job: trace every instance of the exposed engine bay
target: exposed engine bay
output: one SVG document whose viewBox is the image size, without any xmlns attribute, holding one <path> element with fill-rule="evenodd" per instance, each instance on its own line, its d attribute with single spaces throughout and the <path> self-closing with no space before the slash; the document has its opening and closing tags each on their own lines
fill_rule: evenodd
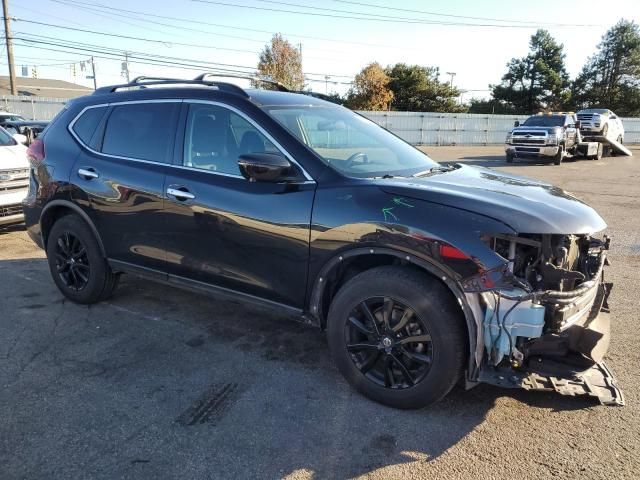
<svg viewBox="0 0 640 480">
<path fill-rule="evenodd" d="M 512 285 L 489 289 L 480 294 L 484 312 L 482 340 L 484 345 L 481 374 L 482 380 L 503 386 L 515 386 L 533 389 L 552 390 L 571 395 L 585 394 L 598 397 L 602 403 L 620 405 L 624 402 L 622 394 L 617 388 L 609 371 L 602 361 L 609 344 L 609 324 L 607 298 L 613 285 L 604 283 L 604 267 L 608 262 L 606 255 L 609 245 L 608 237 L 601 240 L 588 235 L 550 235 L 495 235 L 483 238 L 486 244 L 507 262 L 506 277 Z"/>
</svg>

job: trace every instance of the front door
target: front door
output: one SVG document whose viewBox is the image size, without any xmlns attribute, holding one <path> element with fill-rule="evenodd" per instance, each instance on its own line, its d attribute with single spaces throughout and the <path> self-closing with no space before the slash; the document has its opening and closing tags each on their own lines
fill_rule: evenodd
<svg viewBox="0 0 640 480">
<path fill-rule="evenodd" d="M 244 293 L 299 308 L 303 307 L 309 250 L 310 220 L 316 182 L 278 183 L 249 182 L 241 176 L 237 161 L 239 155 L 249 153 L 284 152 L 267 133 L 243 113 L 231 107 L 217 103 L 185 103 L 186 113 L 183 148 L 177 165 L 173 166 L 165 181 L 167 222 L 167 257 L 169 274 Z"/>
</svg>

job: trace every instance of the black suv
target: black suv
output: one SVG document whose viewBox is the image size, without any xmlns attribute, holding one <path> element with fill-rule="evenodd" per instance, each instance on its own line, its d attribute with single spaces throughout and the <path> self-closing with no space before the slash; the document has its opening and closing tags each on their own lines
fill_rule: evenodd
<svg viewBox="0 0 640 480">
<path fill-rule="evenodd" d="M 609 291 L 602 274 L 609 242 L 591 236 L 607 226 L 597 212 L 564 191 L 544 183 L 458 164 L 445 166 L 375 124 L 345 108 L 305 94 L 242 88 L 204 75 L 192 81 L 140 78 L 129 84 L 98 89 L 94 94 L 71 101 L 28 150 L 33 172 L 25 212 L 29 234 L 46 252 L 52 276 L 63 295 L 78 303 L 94 303 L 110 297 L 123 273 L 270 306 L 327 330 L 329 347 L 339 370 L 354 387 L 376 401 L 400 408 L 417 408 L 442 398 L 462 379 L 467 387 L 479 382 L 596 396 L 606 403 L 622 403 L 622 398 L 602 360 L 608 341 L 608 316 L 602 313 Z"/>
</svg>

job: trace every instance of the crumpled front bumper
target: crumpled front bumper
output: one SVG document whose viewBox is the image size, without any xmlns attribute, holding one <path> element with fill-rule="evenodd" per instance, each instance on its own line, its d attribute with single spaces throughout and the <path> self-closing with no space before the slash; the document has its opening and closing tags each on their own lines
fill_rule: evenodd
<svg viewBox="0 0 640 480">
<path fill-rule="evenodd" d="M 604 267 L 609 263 L 603 250 L 598 260 L 598 266 L 591 279 L 572 291 L 537 291 L 528 293 L 517 289 L 500 289 L 481 294 L 485 306 L 482 327 L 484 344 L 483 353 L 476 357 L 480 366 L 476 380 L 500 386 L 532 390 L 553 391 L 565 395 L 585 395 L 598 398 L 601 403 L 608 405 L 624 405 L 624 397 L 610 371 L 603 361 L 609 347 L 610 335 L 610 319 L 608 299 L 613 284 L 604 282 Z M 486 301 L 494 297 L 499 297 L 509 312 L 502 315 L 499 302 Z"/>
</svg>

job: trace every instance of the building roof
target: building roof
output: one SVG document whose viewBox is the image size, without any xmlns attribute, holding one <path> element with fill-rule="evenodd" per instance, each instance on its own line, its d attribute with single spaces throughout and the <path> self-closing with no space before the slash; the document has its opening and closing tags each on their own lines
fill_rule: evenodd
<svg viewBox="0 0 640 480">
<path fill-rule="evenodd" d="M 92 93 L 93 89 L 84 86 L 61 80 L 33 78 L 25 77 L 17 77 L 16 79 L 18 94 L 28 96 L 50 97 L 59 98 L 72 98 Z M 0 95 L 11 95 L 9 76 L 0 76 Z"/>
</svg>

